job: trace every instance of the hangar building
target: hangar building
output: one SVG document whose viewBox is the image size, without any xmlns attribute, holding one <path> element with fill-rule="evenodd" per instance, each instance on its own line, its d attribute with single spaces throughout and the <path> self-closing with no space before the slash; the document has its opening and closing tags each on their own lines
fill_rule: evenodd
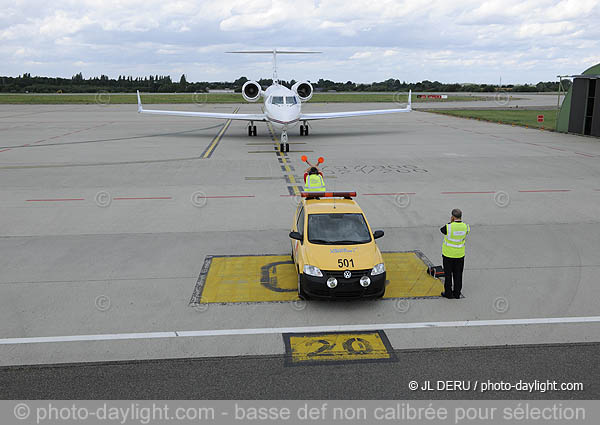
<svg viewBox="0 0 600 425">
<path fill-rule="evenodd" d="M 562 104 L 557 121 L 557 131 L 600 137 L 600 63 L 583 72 L 581 75 L 572 75 L 573 82 Z"/>
</svg>

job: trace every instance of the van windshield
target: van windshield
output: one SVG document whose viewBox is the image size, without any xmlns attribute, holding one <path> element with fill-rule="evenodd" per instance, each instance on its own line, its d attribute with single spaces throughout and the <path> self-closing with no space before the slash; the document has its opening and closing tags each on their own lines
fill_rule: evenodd
<svg viewBox="0 0 600 425">
<path fill-rule="evenodd" d="M 363 244 L 371 241 L 371 235 L 362 213 L 333 213 L 331 214 L 308 214 L 308 227 L 307 229 L 309 242 L 317 244 Z"/>
</svg>

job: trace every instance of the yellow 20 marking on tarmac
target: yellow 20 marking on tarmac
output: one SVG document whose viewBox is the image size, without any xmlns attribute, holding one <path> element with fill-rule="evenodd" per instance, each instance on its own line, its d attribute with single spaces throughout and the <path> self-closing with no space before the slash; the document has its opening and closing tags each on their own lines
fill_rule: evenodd
<svg viewBox="0 0 600 425">
<path fill-rule="evenodd" d="M 210 157 L 218 144 L 230 125 L 233 120 L 229 119 L 225 123 L 222 128 L 217 134 L 214 138 L 209 145 L 201 155 L 201 159 L 206 159 Z M 239 107 L 232 112 L 235 114 L 239 111 Z"/>
<path fill-rule="evenodd" d="M 390 361 L 395 359 L 392 347 L 383 331 L 313 333 L 305 334 L 283 334 L 284 343 L 286 348 L 286 364 L 290 365 L 358 361 Z"/>
<path fill-rule="evenodd" d="M 193 294 L 190 304 L 207 303 L 272 302 L 297 300 L 297 284 L 298 276 L 294 265 L 289 255 L 248 255 L 246 256 L 207 256 Z M 386 266 L 388 282 L 384 298 L 438 297 L 443 289 L 441 281 L 430 276 L 427 272 L 429 261 L 421 252 L 395 252 L 383 253 L 383 258 Z"/>
</svg>

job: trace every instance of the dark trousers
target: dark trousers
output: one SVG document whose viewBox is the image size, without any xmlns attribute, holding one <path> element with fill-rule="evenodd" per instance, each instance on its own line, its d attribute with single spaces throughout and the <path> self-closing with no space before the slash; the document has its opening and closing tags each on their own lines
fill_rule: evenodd
<svg viewBox="0 0 600 425">
<path fill-rule="evenodd" d="M 444 288 L 445 294 L 449 295 L 452 294 L 456 298 L 460 297 L 462 286 L 462 278 L 464 266 L 464 257 L 458 258 L 451 258 L 443 256 L 443 266 L 445 275 Z"/>
</svg>

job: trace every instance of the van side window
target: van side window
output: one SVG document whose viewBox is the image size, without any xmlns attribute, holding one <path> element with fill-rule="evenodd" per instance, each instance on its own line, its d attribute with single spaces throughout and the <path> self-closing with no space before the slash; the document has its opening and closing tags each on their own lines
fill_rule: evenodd
<svg viewBox="0 0 600 425">
<path fill-rule="evenodd" d="M 303 237 L 304 235 L 304 210 L 302 206 L 301 208 L 298 217 L 297 226 L 297 230 Z"/>
</svg>

